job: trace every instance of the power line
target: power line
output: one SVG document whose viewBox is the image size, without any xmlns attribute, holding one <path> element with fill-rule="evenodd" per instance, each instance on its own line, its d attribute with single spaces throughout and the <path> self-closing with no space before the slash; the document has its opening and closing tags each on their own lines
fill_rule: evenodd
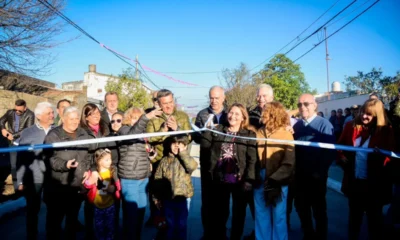
<svg viewBox="0 0 400 240">
<path fill-rule="evenodd" d="M 310 52 L 317 47 L 326 40 L 337 33 L 345 27 L 355 20 L 371 8 L 381 0 L 377 0 L 371 5 L 348 22 L 337 30 L 321 41 L 319 43 L 315 44 L 315 46 L 299 57 L 295 60 L 293 61 L 295 62 L 297 61 L 306 55 Z"/>
<path fill-rule="evenodd" d="M 327 27 L 329 27 L 333 25 L 338 22 L 347 17 L 357 10 L 362 7 L 367 3 L 371 1 L 372 0 L 368 0 L 358 6 L 346 15 L 337 20 L 326 26 Z"/>
<path fill-rule="evenodd" d="M 286 55 L 296 48 L 305 41 L 317 33 L 330 22 L 338 16 L 343 12 L 357 1 L 358 0 L 355 0 L 349 4 L 335 15 L 331 18 L 324 24 L 312 33 L 305 38 L 300 42 L 295 45 L 295 46 L 290 49 L 285 53 L 284 54 Z"/>
<path fill-rule="evenodd" d="M 250 72 L 257 68 L 266 62 L 277 54 L 288 46 L 296 40 L 312 26 L 319 20 L 328 12 L 341 0 L 338 0 L 332 5 L 321 15 L 305 29 L 288 43 L 272 55 L 256 66 L 251 69 L 250 68 Z"/>
<path fill-rule="evenodd" d="M 137 62 L 139 66 L 142 70 L 142 71 L 137 70 L 140 72 L 141 72 L 142 75 L 151 83 L 158 89 L 162 89 L 160 87 L 153 82 L 147 74 L 145 70 L 143 68 L 140 62 L 138 60 Z"/>
</svg>

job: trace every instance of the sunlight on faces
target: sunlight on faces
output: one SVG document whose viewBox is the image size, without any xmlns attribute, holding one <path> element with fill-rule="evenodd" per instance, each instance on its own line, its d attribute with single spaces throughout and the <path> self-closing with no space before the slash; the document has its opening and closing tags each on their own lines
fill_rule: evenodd
<svg viewBox="0 0 400 240">
<path fill-rule="evenodd" d="M 17 115 L 22 115 L 26 110 L 26 106 L 15 106 L 15 108 L 14 108 L 16 112 Z"/>
<path fill-rule="evenodd" d="M 100 159 L 98 162 L 99 166 L 100 167 L 106 169 L 110 169 L 112 163 L 111 154 L 107 153 L 105 153 Z"/>
<path fill-rule="evenodd" d="M 70 133 L 75 132 L 78 127 L 80 123 L 80 114 L 76 112 L 70 112 L 63 116 L 63 125 L 62 125 L 64 130 Z"/>
<path fill-rule="evenodd" d="M 45 109 L 41 114 L 37 114 L 36 117 L 41 125 L 46 126 L 48 126 L 54 123 L 54 109 L 49 107 Z"/>
<path fill-rule="evenodd" d="M 90 113 L 89 113 L 87 117 L 85 118 L 88 124 L 89 125 L 94 126 L 99 124 L 100 122 L 100 112 L 97 108 L 95 109 Z"/>
<path fill-rule="evenodd" d="M 223 92 L 223 90 L 219 88 L 214 88 L 216 89 L 212 89 L 209 94 L 210 105 L 212 109 L 213 110 L 218 112 L 222 110 L 223 108 L 223 104 L 225 100 L 224 90 Z"/>
<path fill-rule="evenodd" d="M 59 109 L 58 107 L 57 112 L 60 117 L 61 118 L 62 118 L 65 107 L 66 108 L 70 106 L 70 103 L 66 101 L 61 102 L 59 105 Z"/>
<path fill-rule="evenodd" d="M 317 105 L 313 96 L 309 94 L 304 94 L 302 95 L 301 95 L 298 102 L 298 106 L 299 112 L 301 116 L 303 119 L 307 119 L 311 117 L 316 113 Z"/>
<path fill-rule="evenodd" d="M 373 122 L 373 121 L 375 117 L 371 110 L 366 109 L 365 111 L 360 113 L 361 120 L 364 125 L 368 125 Z"/>
<path fill-rule="evenodd" d="M 121 115 L 117 114 L 116 114 L 112 116 L 111 125 L 113 131 L 118 132 L 118 131 L 121 127 L 122 125 L 122 121 L 123 117 Z"/>
<path fill-rule="evenodd" d="M 230 126 L 235 127 L 240 127 L 241 123 L 245 120 L 244 119 L 243 115 L 239 107 L 233 106 L 235 107 L 232 107 L 228 114 L 228 121 L 230 125 Z"/>
<path fill-rule="evenodd" d="M 174 102 L 173 95 L 167 95 L 167 96 L 159 98 L 159 103 L 160 107 L 164 114 L 169 115 L 170 115 L 174 112 L 175 104 Z"/>
<path fill-rule="evenodd" d="M 105 101 L 106 109 L 110 112 L 116 112 L 118 107 L 118 96 L 113 94 L 108 95 L 105 99 Z"/>
<path fill-rule="evenodd" d="M 257 102 L 259 107 L 263 108 L 265 105 L 265 104 L 273 101 L 273 96 L 268 88 L 264 87 L 262 89 L 261 87 L 257 93 Z"/>
</svg>

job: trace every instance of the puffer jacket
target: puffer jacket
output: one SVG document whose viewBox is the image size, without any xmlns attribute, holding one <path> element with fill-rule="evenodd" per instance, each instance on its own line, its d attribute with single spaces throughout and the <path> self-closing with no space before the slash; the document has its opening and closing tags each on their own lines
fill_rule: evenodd
<svg viewBox="0 0 400 240">
<path fill-rule="evenodd" d="M 65 189 L 64 187 L 70 187 L 75 188 L 78 190 L 83 187 L 82 182 L 84 173 L 90 169 L 91 157 L 88 153 L 90 146 L 88 145 L 79 145 L 79 146 L 56 148 L 48 149 L 44 150 L 45 160 L 47 167 L 47 173 L 45 183 L 48 191 L 56 191 L 60 188 Z M 76 139 L 72 139 L 67 135 L 61 125 L 51 130 L 45 138 L 44 143 L 49 144 L 60 142 L 66 142 L 76 140 L 80 140 L 89 139 L 86 131 L 81 128 L 77 129 Z M 75 159 L 78 164 L 77 168 L 68 169 L 66 165 L 68 161 L 74 159 Z"/>
<path fill-rule="evenodd" d="M 155 147 L 157 151 L 157 156 L 150 162 L 154 163 L 161 160 L 163 156 L 168 154 L 169 153 L 164 153 L 164 145 L 163 147 L 164 140 L 169 136 L 161 136 L 157 137 L 153 137 L 149 138 L 149 142 Z M 184 112 L 176 110 L 175 110 L 171 116 L 172 116 L 176 119 L 178 126 L 178 131 L 187 130 L 191 130 L 191 127 L 188 115 Z M 152 119 L 151 119 L 147 125 L 146 131 L 147 133 L 164 132 L 161 128 L 162 124 L 167 121 L 168 117 L 164 114 L 160 116 Z"/>
<path fill-rule="evenodd" d="M 192 158 L 187 150 L 181 152 L 176 156 L 171 153 L 167 156 L 163 157 L 156 171 L 154 178 L 155 193 L 157 193 L 154 197 L 157 199 L 165 200 L 166 199 L 173 199 L 174 197 L 181 196 L 188 198 L 192 197 L 194 194 L 194 190 L 191 179 L 191 175 L 194 170 L 196 170 L 198 165 L 196 161 Z"/>
<path fill-rule="evenodd" d="M 224 142 L 233 142 L 234 146 L 233 149 L 239 170 L 239 174 L 242 181 L 246 181 L 250 183 L 254 183 L 256 179 L 256 164 L 258 164 L 258 160 L 256 144 L 256 140 L 248 140 L 239 138 L 231 137 L 224 136 L 210 131 L 205 131 L 202 138 L 201 145 L 206 148 L 210 148 L 211 152 L 210 162 L 210 166 L 208 172 L 209 176 L 215 181 L 221 181 L 216 171 L 217 163 L 221 155 L 221 147 Z M 256 134 L 252 130 L 240 129 L 236 136 L 255 138 Z M 218 125 L 215 130 L 225 134 L 229 131 L 227 126 Z"/>
<path fill-rule="evenodd" d="M 123 141 L 119 143 L 120 160 L 118 166 L 118 177 L 126 179 L 141 179 L 149 177 L 151 173 L 150 168 L 150 163 L 146 149 L 146 142 L 142 139 L 133 139 L 131 140 Z M 149 121 L 149 120 L 144 114 L 134 126 L 122 126 L 119 131 L 119 135 L 140 134 L 144 132 Z"/>
<path fill-rule="evenodd" d="M 13 108 L 12 110 L 8 110 L 0 119 L 0 130 L 6 129 L 6 124 L 8 128 L 8 130 L 13 136 L 14 139 L 18 139 L 22 130 L 31 126 L 35 123 L 35 116 L 33 112 L 29 109 L 26 109 L 25 113 L 20 116 L 19 122 L 19 126 L 18 131 L 15 132 L 15 118 L 14 113 L 15 115 L 15 111 Z"/>
</svg>

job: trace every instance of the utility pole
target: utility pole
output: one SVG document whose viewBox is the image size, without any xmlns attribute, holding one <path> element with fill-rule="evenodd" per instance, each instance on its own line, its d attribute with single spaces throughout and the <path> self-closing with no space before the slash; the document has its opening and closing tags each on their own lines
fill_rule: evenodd
<svg viewBox="0 0 400 240">
<path fill-rule="evenodd" d="M 327 76 L 327 88 L 328 100 L 330 100 L 330 88 L 329 71 L 329 66 L 328 61 L 330 60 L 329 58 L 328 47 L 327 36 L 327 32 L 326 27 L 324 27 L 325 39 L 326 55 L 326 60 Z"/>
<path fill-rule="evenodd" d="M 136 55 L 136 64 L 135 77 L 138 81 L 139 80 L 139 76 L 138 65 L 138 55 Z"/>
</svg>

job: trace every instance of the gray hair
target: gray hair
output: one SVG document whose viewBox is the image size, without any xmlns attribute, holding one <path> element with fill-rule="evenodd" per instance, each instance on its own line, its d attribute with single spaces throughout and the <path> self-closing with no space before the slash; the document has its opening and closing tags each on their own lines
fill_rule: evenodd
<svg viewBox="0 0 400 240">
<path fill-rule="evenodd" d="M 268 84 L 260 84 L 259 86 L 258 84 L 257 91 L 257 96 L 258 96 L 260 89 L 264 88 L 268 88 L 267 89 L 271 96 L 273 96 L 273 88 Z"/>
<path fill-rule="evenodd" d="M 51 108 L 53 111 L 53 105 L 51 103 L 47 102 L 39 102 L 36 106 L 34 110 L 34 114 L 36 115 L 40 115 L 44 113 L 43 112 L 48 108 Z"/>
<path fill-rule="evenodd" d="M 79 109 L 73 106 L 68 106 L 70 107 L 65 108 L 63 112 L 63 117 L 65 117 L 71 113 L 76 112 L 80 117 L 80 111 L 78 110 Z"/>
<path fill-rule="evenodd" d="M 174 96 L 172 92 L 170 90 L 166 89 L 162 89 L 158 91 L 157 94 L 157 98 L 158 100 L 163 97 L 165 97 L 171 95 L 172 95 L 172 97 Z"/>
<path fill-rule="evenodd" d="M 225 91 L 223 87 L 216 85 L 214 86 L 212 86 L 209 91 L 209 96 L 211 92 L 211 91 L 217 89 L 221 90 L 223 94 L 224 95 L 225 95 Z"/>
</svg>

